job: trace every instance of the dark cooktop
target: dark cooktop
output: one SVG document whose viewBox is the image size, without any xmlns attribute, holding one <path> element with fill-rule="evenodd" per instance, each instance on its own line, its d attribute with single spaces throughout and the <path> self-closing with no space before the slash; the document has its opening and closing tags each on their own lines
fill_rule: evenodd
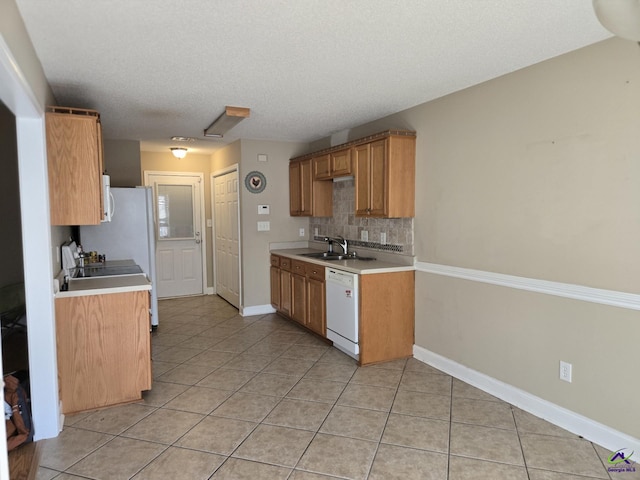
<svg viewBox="0 0 640 480">
<path fill-rule="evenodd" d="M 142 269 L 137 265 L 102 266 L 90 266 L 77 268 L 73 274 L 73 278 L 87 278 L 96 277 L 115 276 L 139 274 L 143 273 Z"/>
</svg>

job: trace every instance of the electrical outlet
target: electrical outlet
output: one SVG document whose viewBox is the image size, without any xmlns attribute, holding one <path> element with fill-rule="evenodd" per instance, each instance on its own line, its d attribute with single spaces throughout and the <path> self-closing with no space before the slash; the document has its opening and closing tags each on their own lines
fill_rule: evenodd
<svg viewBox="0 0 640 480">
<path fill-rule="evenodd" d="M 383 245 L 387 243 L 387 237 L 386 232 L 381 232 L 380 237 L 380 243 L 383 244 Z"/>
<path fill-rule="evenodd" d="M 562 361 L 560 361 L 560 370 L 559 375 L 561 380 L 571 383 L 572 381 L 572 364 Z"/>
<path fill-rule="evenodd" d="M 304 237 L 305 235 L 305 230 L 304 228 L 300 228 L 299 231 L 299 235 L 300 237 Z"/>
<path fill-rule="evenodd" d="M 319 231 L 317 227 L 315 228 L 314 229 L 314 237 L 317 237 L 319 235 Z"/>
<path fill-rule="evenodd" d="M 364 230 L 362 230 L 361 233 L 361 241 L 368 241 L 368 231 Z"/>
</svg>

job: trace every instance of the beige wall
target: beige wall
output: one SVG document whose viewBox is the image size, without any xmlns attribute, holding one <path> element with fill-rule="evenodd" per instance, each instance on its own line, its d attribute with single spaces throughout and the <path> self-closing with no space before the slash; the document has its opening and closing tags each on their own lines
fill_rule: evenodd
<svg viewBox="0 0 640 480">
<path fill-rule="evenodd" d="M 204 192 L 205 218 L 211 220 L 211 193 L 210 185 L 211 163 L 211 156 L 189 153 L 184 159 L 176 159 L 169 150 L 167 153 L 155 152 L 143 152 L 140 153 L 142 182 L 144 183 L 144 171 L 150 171 L 173 172 L 186 172 L 199 173 L 203 174 Z M 207 287 L 213 287 L 212 248 L 212 229 L 204 225 L 203 230 L 207 248 Z"/>
<path fill-rule="evenodd" d="M 241 142 L 238 140 L 217 151 L 212 155 L 211 168 L 212 173 L 218 172 L 234 165 L 240 165 L 241 161 Z"/>
<path fill-rule="evenodd" d="M 104 139 L 104 168 L 106 173 L 110 176 L 111 186 L 116 187 L 131 187 L 143 185 L 144 182 L 141 173 L 140 146 L 140 142 L 136 140 L 116 140 Z"/>
<path fill-rule="evenodd" d="M 640 294 L 640 134 L 640 50 L 634 42 L 611 39 L 422 105 L 350 131 L 351 138 L 389 127 L 410 127 L 418 132 L 415 238 L 417 261 L 434 263 Z M 416 344 L 448 358 L 640 439 L 640 417 L 632 409 L 640 395 L 640 385 L 628 376 L 638 363 L 639 314 L 634 311 L 445 277 L 417 271 Z M 559 360 L 573 363 L 573 384 L 558 380 Z"/>
<path fill-rule="evenodd" d="M 17 68 L 19 68 L 31 88 L 36 100 L 43 108 L 55 104 L 55 99 L 46 78 L 41 64 L 34 49 L 14 0 L 1 0 L 0 5 L 0 33 L 2 38 L 15 60 Z"/>
<path fill-rule="evenodd" d="M 244 307 L 270 305 L 269 246 L 270 242 L 279 242 L 309 239 L 309 218 L 289 217 L 288 172 L 289 159 L 301 154 L 306 144 L 249 140 L 241 140 L 241 161 L 239 179 L 241 183 L 241 211 L 243 302 Z M 265 190 L 258 194 L 250 192 L 244 187 L 244 179 L 247 174 L 255 169 L 265 175 L 267 182 Z M 270 221 L 270 232 L 257 232 L 257 221 Z M 257 215 L 258 207 L 262 204 L 270 205 L 270 215 Z M 268 162 L 258 162 L 257 158 L 258 154 L 267 154 Z M 305 228 L 305 237 L 298 237 L 299 228 Z"/>
</svg>

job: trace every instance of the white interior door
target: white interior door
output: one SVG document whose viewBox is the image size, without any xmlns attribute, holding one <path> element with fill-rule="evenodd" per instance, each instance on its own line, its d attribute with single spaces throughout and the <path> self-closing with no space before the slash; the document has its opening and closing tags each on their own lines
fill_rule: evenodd
<svg viewBox="0 0 640 480">
<path fill-rule="evenodd" d="M 146 183 L 153 186 L 157 228 L 156 269 L 158 298 L 203 294 L 203 262 L 201 216 L 201 188 L 202 178 L 198 176 L 155 174 L 149 173 L 146 177 Z"/>
<path fill-rule="evenodd" d="M 238 171 L 234 171 L 214 177 L 214 202 L 215 236 L 216 280 L 216 293 L 238 309 L 240 304 L 239 247 L 239 192 Z"/>
</svg>

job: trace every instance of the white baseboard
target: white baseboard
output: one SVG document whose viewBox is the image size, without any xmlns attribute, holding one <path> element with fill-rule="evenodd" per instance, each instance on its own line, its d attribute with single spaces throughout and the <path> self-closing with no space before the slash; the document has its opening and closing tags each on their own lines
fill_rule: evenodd
<svg viewBox="0 0 640 480">
<path fill-rule="evenodd" d="M 240 315 L 244 317 L 245 316 L 263 315 L 266 314 L 274 313 L 277 311 L 272 307 L 269 303 L 268 305 L 262 305 L 247 307 L 240 307 Z"/>
<path fill-rule="evenodd" d="M 623 448 L 636 452 L 633 456 L 634 461 L 640 462 L 640 440 L 536 396 L 484 374 L 469 368 L 447 358 L 414 344 L 413 352 L 416 359 L 507 402 L 523 410 L 599 445 L 613 452 Z"/>
<path fill-rule="evenodd" d="M 216 293 L 214 287 L 207 287 L 205 291 L 205 294 L 208 295 L 214 295 Z"/>
</svg>

